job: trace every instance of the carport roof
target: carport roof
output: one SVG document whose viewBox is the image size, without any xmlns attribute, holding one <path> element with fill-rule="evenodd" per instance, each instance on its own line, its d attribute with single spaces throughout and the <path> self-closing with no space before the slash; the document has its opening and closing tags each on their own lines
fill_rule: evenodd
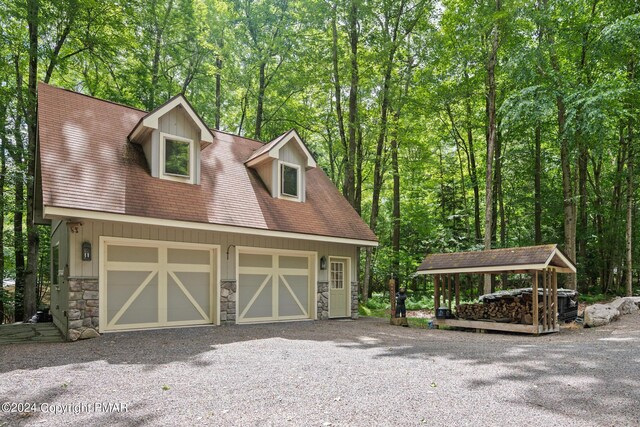
<svg viewBox="0 0 640 427">
<path fill-rule="evenodd" d="M 554 267 L 558 272 L 575 273 L 576 268 L 573 262 L 554 244 L 549 245 L 496 249 L 480 251 L 431 254 L 427 255 L 417 270 L 417 274 L 434 274 L 473 273 L 479 274 L 487 273 L 517 272 L 544 269 L 548 267 Z"/>
</svg>

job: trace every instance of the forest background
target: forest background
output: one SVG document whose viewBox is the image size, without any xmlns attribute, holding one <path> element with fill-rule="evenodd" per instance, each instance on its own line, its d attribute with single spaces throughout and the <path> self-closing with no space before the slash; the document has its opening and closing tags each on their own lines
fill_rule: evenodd
<svg viewBox="0 0 640 427">
<path fill-rule="evenodd" d="M 319 164 L 380 239 L 380 247 L 362 252 L 360 281 L 363 300 L 393 276 L 417 290 L 423 282 L 412 274 L 426 253 L 556 243 L 577 263 L 579 273 L 562 284 L 588 294 L 631 294 L 640 277 L 634 266 L 638 255 L 636 161 L 640 104 L 640 0 L 631 0 L 229 0 L 0 0 L 0 271 L 8 284 L 15 282 L 15 294 L 0 287 L 0 321 L 30 317 L 40 303 L 50 277 L 49 228 L 33 225 L 34 180 L 37 133 L 37 82 L 44 82 L 150 111 L 178 93 L 183 93 L 213 128 L 265 141 L 295 127 L 315 155 Z M 488 283 L 469 283 L 471 295 L 487 290 Z"/>
</svg>

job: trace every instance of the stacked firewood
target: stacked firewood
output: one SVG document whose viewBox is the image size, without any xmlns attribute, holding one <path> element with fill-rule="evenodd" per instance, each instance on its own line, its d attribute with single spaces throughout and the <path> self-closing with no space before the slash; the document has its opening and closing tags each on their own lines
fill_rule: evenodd
<svg viewBox="0 0 640 427">
<path fill-rule="evenodd" d="M 500 322 L 533 324 L 531 295 L 515 296 L 510 296 L 506 295 L 498 299 L 488 300 L 478 303 L 456 305 L 456 315 L 459 319 L 472 320 L 488 320 Z M 539 315 L 543 312 L 540 306 Z"/>
</svg>

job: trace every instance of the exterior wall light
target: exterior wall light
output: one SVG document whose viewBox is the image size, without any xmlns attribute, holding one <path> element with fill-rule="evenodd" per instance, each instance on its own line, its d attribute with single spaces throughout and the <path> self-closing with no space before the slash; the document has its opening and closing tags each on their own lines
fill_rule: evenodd
<svg viewBox="0 0 640 427">
<path fill-rule="evenodd" d="M 320 259 L 320 270 L 326 270 L 327 268 L 327 260 L 325 256 L 322 256 Z"/>
<path fill-rule="evenodd" d="M 91 261 L 91 243 L 89 242 L 83 242 L 82 245 L 82 261 Z"/>
</svg>

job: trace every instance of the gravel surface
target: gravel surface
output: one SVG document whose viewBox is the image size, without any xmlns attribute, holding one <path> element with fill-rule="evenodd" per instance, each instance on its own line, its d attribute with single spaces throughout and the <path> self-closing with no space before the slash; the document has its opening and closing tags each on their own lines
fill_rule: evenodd
<svg viewBox="0 0 640 427">
<path fill-rule="evenodd" d="M 393 425 L 464 426 L 640 426 L 640 315 L 634 313 L 605 328 L 565 330 L 558 334 L 536 337 L 521 335 L 416 329 L 390 326 L 384 319 L 191 328 L 110 334 L 89 341 L 55 344 L 25 344 L 0 347 L 0 402 L 34 404 L 36 412 L 0 414 L 0 426 L 31 425 L 63 426 L 160 425 L 284 426 Z M 126 412 L 103 412 L 97 404 L 107 409 L 107 404 L 126 404 Z M 56 414 L 52 410 L 68 412 Z"/>
</svg>

